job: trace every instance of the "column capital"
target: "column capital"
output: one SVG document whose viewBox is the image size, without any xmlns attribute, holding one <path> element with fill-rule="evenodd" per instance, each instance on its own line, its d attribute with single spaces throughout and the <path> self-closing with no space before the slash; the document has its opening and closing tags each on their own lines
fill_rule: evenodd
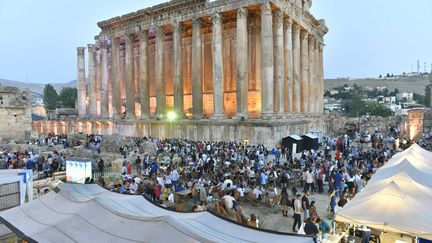
<svg viewBox="0 0 432 243">
<path fill-rule="evenodd" d="M 217 24 L 221 24 L 222 22 L 222 18 L 219 12 L 214 13 L 211 17 L 211 19 L 214 25 Z"/>
<path fill-rule="evenodd" d="M 139 38 L 140 40 L 144 39 L 148 39 L 148 32 L 150 32 L 146 29 L 144 29 L 140 31 L 139 34 Z"/>
<path fill-rule="evenodd" d="M 184 28 L 181 23 L 182 22 L 176 21 L 174 21 L 172 25 L 173 29 L 173 31 L 177 33 L 181 33 L 182 32 Z"/>
<path fill-rule="evenodd" d="M 247 18 L 248 15 L 248 11 L 249 12 L 247 8 L 241 7 L 243 8 L 239 8 L 237 11 L 237 19 L 240 19 Z"/>
<path fill-rule="evenodd" d="M 315 39 L 317 39 L 311 34 L 310 33 L 308 38 L 309 42 L 309 45 L 313 45 L 315 43 Z"/>
<path fill-rule="evenodd" d="M 275 19 L 279 19 L 282 20 L 283 16 L 283 14 L 281 10 L 276 10 L 273 12 L 273 16 Z"/>
<path fill-rule="evenodd" d="M 298 32 L 300 32 L 301 28 L 300 25 L 299 25 L 295 23 L 293 23 L 293 28 L 292 26 L 293 31 Z"/>
<path fill-rule="evenodd" d="M 284 20 L 284 27 L 287 28 L 292 28 L 293 21 L 292 17 L 288 16 L 285 16 L 283 22 Z"/>
<path fill-rule="evenodd" d="M 77 50 L 78 54 L 84 54 L 84 52 L 86 48 L 87 47 L 77 47 Z"/>
<path fill-rule="evenodd" d="M 268 15 L 272 14 L 271 7 L 270 8 L 270 3 L 268 2 L 261 4 L 261 13 L 264 14 L 270 14 Z"/>
<path fill-rule="evenodd" d="M 129 34 L 125 34 L 124 39 L 125 39 L 125 43 L 128 44 L 129 42 L 129 44 L 133 42 L 134 38 L 134 35 L 130 33 Z"/>
<path fill-rule="evenodd" d="M 87 47 L 88 47 L 88 51 L 91 52 L 95 50 L 95 44 L 88 44 Z"/>
<path fill-rule="evenodd" d="M 192 19 L 192 23 L 194 27 L 201 27 L 203 22 L 201 18 L 200 17 L 196 17 Z"/>
<path fill-rule="evenodd" d="M 165 27 L 161 25 L 159 26 L 155 26 L 155 32 L 156 36 L 163 35 L 164 35 L 165 31 L 164 28 Z"/>
<path fill-rule="evenodd" d="M 308 40 L 309 36 L 309 34 L 306 30 L 302 30 L 300 34 L 301 41 L 302 40 Z"/>
</svg>

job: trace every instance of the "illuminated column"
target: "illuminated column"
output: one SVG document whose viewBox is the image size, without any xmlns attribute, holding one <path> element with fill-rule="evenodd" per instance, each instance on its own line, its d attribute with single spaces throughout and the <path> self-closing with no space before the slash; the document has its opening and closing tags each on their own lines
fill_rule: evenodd
<svg viewBox="0 0 432 243">
<path fill-rule="evenodd" d="M 319 71 L 319 91 L 318 89 L 319 95 L 318 93 L 319 101 L 319 113 L 323 113 L 324 109 L 323 104 L 324 100 L 323 102 L 324 96 L 323 98 L 324 88 L 324 79 L 323 60 L 323 45 L 324 44 L 320 43 L 319 48 L 319 65 L 318 63 Z"/>
<path fill-rule="evenodd" d="M 107 47 L 101 45 L 100 48 L 100 78 L 99 76 L 100 84 L 100 117 L 104 118 L 108 118 L 109 116 L 108 111 L 109 113 L 108 90 L 108 68 Z"/>
<path fill-rule="evenodd" d="M 223 75 L 223 68 L 222 45 L 222 38 L 221 21 L 221 17 L 219 13 L 215 13 L 212 18 L 213 24 L 212 38 L 213 38 L 212 42 L 213 54 L 213 99 L 214 113 L 212 118 L 217 119 L 224 117 L 224 109 L 223 102 L 224 104 L 223 95 L 223 82 L 224 84 Z"/>
<path fill-rule="evenodd" d="M 267 119 L 271 118 L 274 112 L 273 100 L 274 74 L 273 39 L 272 13 L 269 2 L 267 2 L 261 5 L 261 98 L 262 114 L 262 118 Z"/>
<path fill-rule="evenodd" d="M 96 60 L 95 53 L 95 46 L 92 44 L 88 44 L 88 81 L 89 93 L 89 115 L 93 117 L 97 116 L 97 102 L 96 89 L 95 68 L 95 58 Z"/>
<path fill-rule="evenodd" d="M 179 117 L 184 117 L 184 97 L 183 84 L 182 63 L 183 65 L 182 58 L 182 34 L 183 28 L 179 22 L 174 22 L 173 27 L 174 63 L 174 78 L 173 82 L 174 86 L 174 110 Z"/>
<path fill-rule="evenodd" d="M 316 38 L 314 46 L 314 69 L 315 85 L 314 84 L 315 91 L 315 100 L 314 98 L 315 104 L 315 113 L 319 113 L 320 111 L 320 93 L 321 95 L 320 86 L 320 80 L 319 69 L 320 71 L 319 62 L 319 42 Z"/>
<path fill-rule="evenodd" d="M 83 118 L 86 114 L 86 89 L 85 68 L 85 47 L 78 47 L 77 50 L 77 104 L 78 116 Z"/>
<path fill-rule="evenodd" d="M 239 8 L 237 14 L 237 20 L 236 53 L 236 108 L 237 108 L 235 117 L 239 119 L 242 118 L 246 118 L 248 114 L 248 41 L 247 22 L 248 10 L 245 8 Z"/>
<path fill-rule="evenodd" d="M 112 91 L 112 103 L 113 119 L 119 119 L 121 115 L 121 100 L 120 79 L 120 74 L 119 76 L 120 66 L 119 64 L 120 60 L 120 42 L 119 38 L 115 37 L 112 38 L 111 65 L 111 69 Z"/>
<path fill-rule="evenodd" d="M 315 101 L 316 97 L 315 92 L 315 87 L 319 85 L 315 77 L 315 71 L 314 67 L 315 67 L 314 63 L 315 49 L 315 40 L 316 39 L 311 36 L 309 37 L 308 56 L 309 69 L 308 84 L 308 111 L 311 113 L 315 113 Z"/>
<path fill-rule="evenodd" d="M 308 86 L 309 68 L 308 61 L 309 63 L 308 52 L 308 32 L 304 30 L 304 31 L 301 32 L 301 81 L 301 104 L 300 108 L 302 113 L 306 113 L 309 112 L 308 107 Z"/>
<path fill-rule="evenodd" d="M 163 115 L 165 111 L 166 98 L 165 97 L 165 87 L 163 77 L 163 59 L 164 37 L 164 30 L 163 26 L 160 26 L 156 27 L 156 44 L 155 59 L 155 63 L 156 89 L 157 93 L 156 102 L 157 107 L 156 108 L 156 116 L 159 117 Z"/>
<path fill-rule="evenodd" d="M 300 26 L 294 23 L 293 28 L 293 96 L 292 100 L 293 104 L 293 112 L 299 113 L 301 110 L 301 104 L 300 106 L 301 100 L 301 82 L 300 75 L 301 75 L 300 71 L 301 67 L 300 58 Z"/>
<path fill-rule="evenodd" d="M 139 39 L 140 46 L 139 53 L 139 68 L 140 74 L 139 78 L 140 82 L 140 93 L 141 113 L 141 119 L 147 119 L 150 117 L 149 98 L 149 86 L 148 63 L 148 30 L 144 30 L 140 32 Z"/>
<path fill-rule="evenodd" d="M 192 82 L 192 104 L 193 118 L 197 119 L 201 119 L 203 115 L 203 104 L 202 100 L 203 96 L 202 70 L 202 33 L 201 27 L 202 29 L 202 20 L 199 18 L 194 18 L 192 22 Z"/>
<path fill-rule="evenodd" d="M 284 38 L 285 44 L 284 48 L 285 60 L 285 83 L 284 88 L 285 92 L 284 99 L 284 112 L 292 112 L 293 110 L 292 102 L 293 96 L 293 75 L 292 46 L 292 18 L 288 17 L 284 19 Z"/>
<path fill-rule="evenodd" d="M 274 30 L 274 79 L 275 83 L 274 92 L 274 100 L 275 104 L 274 107 L 276 113 L 284 113 L 284 100 L 283 96 L 284 92 L 284 78 L 283 80 L 284 72 L 284 60 L 283 31 L 283 15 L 281 11 L 276 10 L 273 17 L 274 21 L 274 26 L 273 24 Z"/>
<path fill-rule="evenodd" d="M 131 34 L 126 34 L 125 39 L 125 44 L 126 48 L 125 55 L 126 88 L 126 110 L 127 108 L 126 118 L 131 119 L 135 118 L 135 95 L 134 72 L 134 55 L 133 50 L 134 36 Z"/>
</svg>

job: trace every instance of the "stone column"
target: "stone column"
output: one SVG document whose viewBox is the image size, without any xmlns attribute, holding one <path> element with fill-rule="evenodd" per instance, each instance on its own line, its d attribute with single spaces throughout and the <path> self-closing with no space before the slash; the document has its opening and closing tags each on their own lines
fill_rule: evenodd
<svg viewBox="0 0 432 243">
<path fill-rule="evenodd" d="M 319 84 L 315 78 L 314 59 L 315 53 L 314 55 L 315 47 L 315 39 L 311 36 L 309 37 L 308 48 L 309 71 L 308 82 L 308 111 L 311 113 L 315 113 L 315 101 L 316 97 L 315 93 L 315 89 Z"/>
<path fill-rule="evenodd" d="M 120 78 L 120 73 L 119 75 L 120 69 L 120 42 L 119 38 L 115 37 L 112 38 L 111 63 L 112 61 L 111 66 L 112 88 L 112 103 L 113 119 L 119 119 L 121 115 L 121 101 Z"/>
<path fill-rule="evenodd" d="M 96 95 L 96 111 L 95 116 L 98 117 L 100 116 L 100 99 L 101 94 L 100 90 L 101 84 L 100 74 L 101 54 L 101 49 L 99 45 L 99 44 L 95 44 L 94 50 L 95 54 L 94 71 L 95 69 L 95 84 L 94 91 Z M 95 37 L 95 39 L 96 43 L 98 43 L 99 37 Z"/>
<path fill-rule="evenodd" d="M 309 69 L 308 62 L 309 64 L 308 51 L 308 32 L 304 30 L 301 33 L 301 104 L 300 108 L 302 113 L 306 113 L 309 112 L 308 107 L 308 83 Z"/>
<path fill-rule="evenodd" d="M 88 73 L 89 101 L 89 115 L 94 118 L 97 114 L 97 102 L 96 89 L 95 68 L 95 58 L 96 60 L 95 53 L 95 46 L 92 44 L 88 44 Z"/>
<path fill-rule="evenodd" d="M 99 76 L 100 84 L 100 117 L 103 118 L 108 118 L 109 116 L 109 111 L 108 104 L 109 106 L 108 93 L 108 73 L 107 48 L 104 46 L 100 46 L 100 78 Z"/>
<path fill-rule="evenodd" d="M 284 98 L 284 112 L 292 112 L 293 110 L 292 106 L 293 90 L 293 73 L 292 50 L 292 18 L 288 17 L 284 19 L 284 38 L 285 44 L 284 48 L 285 60 L 285 76 L 284 93 L 285 91 Z"/>
<path fill-rule="evenodd" d="M 86 100 L 87 96 L 86 91 L 85 67 L 85 47 L 78 47 L 77 50 L 77 104 L 78 116 L 81 118 L 85 116 L 86 114 Z"/>
<path fill-rule="evenodd" d="M 235 118 L 239 119 L 243 118 L 247 118 L 248 112 L 248 37 L 247 24 L 248 10 L 245 8 L 239 8 L 237 14 L 237 21 L 236 44 L 236 113 Z"/>
<path fill-rule="evenodd" d="M 183 65 L 182 58 L 182 34 L 183 28 L 180 23 L 176 21 L 173 24 L 173 40 L 174 56 L 173 54 L 174 62 L 174 81 L 173 79 L 174 87 L 174 110 L 179 117 L 184 118 L 184 97 L 183 82 L 182 63 Z"/>
<path fill-rule="evenodd" d="M 194 18 L 192 22 L 192 83 L 192 104 L 193 118 L 197 119 L 201 119 L 203 115 L 203 100 L 202 102 L 203 94 L 202 71 L 202 20 L 199 18 Z"/>
<path fill-rule="evenodd" d="M 323 45 L 324 44 L 320 43 L 319 48 L 319 67 L 319 91 L 318 89 L 319 95 L 318 93 L 319 101 L 319 113 L 323 113 L 324 109 L 323 104 L 324 83 L 324 79 L 323 60 Z"/>
<path fill-rule="evenodd" d="M 297 113 L 301 112 L 301 82 L 300 75 L 301 77 L 300 47 L 300 27 L 298 24 L 294 24 L 293 27 L 293 58 L 292 56 L 293 64 L 293 97 L 292 95 L 293 112 Z"/>
<path fill-rule="evenodd" d="M 212 17 L 213 25 L 212 36 L 213 64 L 212 62 L 213 68 L 213 102 L 214 110 L 213 119 L 219 119 L 224 117 L 224 108 L 223 85 L 224 81 L 223 77 L 223 68 L 222 45 L 222 38 L 221 21 L 221 17 L 219 13 L 215 13 Z"/>
<path fill-rule="evenodd" d="M 126 88 L 126 117 L 127 119 L 131 119 L 135 118 L 135 95 L 134 72 L 134 51 L 133 53 L 134 36 L 131 34 L 126 34 L 125 39 L 125 56 Z"/>
<path fill-rule="evenodd" d="M 280 114 L 284 112 L 284 78 L 283 80 L 284 72 L 284 57 L 283 34 L 283 15 L 281 10 L 275 11 L 273 16 L 274 22 L 273 26 L 274 30 L 274 79 L 275 83 L 274 92 L 275 112 Z"/>
<path fill-rule="evenodd" d="M 139 37 L 140 48 L 139 51 L 139 67 L 140 73 L 139 77 L 140 87 L 140 93 L 141 113 L 141 119 L 147 119 L 150 117 L 149 98 L 149 86 L 148 63 L 148 30 L 144 30 L 140 32 Z"/>
<path fill-rule="evenodd" d="M 319 113 L 320 111 L 320 80 L 319 69 L 320 71 L 319 62 L 319 42 L 316 38 L 315 42 L 314 51 L 314 62 L 315 82 L 315 113 Z"/>
<path fill-rule="evenodd" d="M 156 38 L 155 42 L 156 42 L 155 58 L 155 62 L 156 90 L 157 95 L 156 100 L 156 117 L 162 117 L 165 112 L 165 106 L 166 102 L 165 93 L 165 87 L 163 77 L 163 60 L 164 38 L 164 30 L 163 26 L 160 26 L 156 27 Z"/>
<path fill-rule="evenodd" d="M 270 119 L 274 112 L 273 98 L 274 88 L 274 72 L 273 39 L 273 33 L 272 14 L 269 2 L 267 2 L 261 5 L 261 101 L 262 119 Z"/>
</svg>

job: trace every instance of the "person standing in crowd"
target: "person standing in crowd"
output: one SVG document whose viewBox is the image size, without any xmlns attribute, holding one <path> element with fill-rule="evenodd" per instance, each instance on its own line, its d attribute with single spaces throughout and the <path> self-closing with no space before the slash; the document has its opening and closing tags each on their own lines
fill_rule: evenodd
<svg viewBox="0 0 432 243">
<path fill-rule="evenodd" d="M 301 226 L 301 214 L 302 210 L 301 195 L 299 194 L 296 195 L 293 205 L 294 207 L 294 221 L 293 226 L 292 228 L 293 232 L 297 232 L 298 228 L 299 230 Z M 296 229 L 297 225 L 298 227 L 296 231 Z"/>
<path fill-rule="evenodd" d="M 281 195 L 280 204 L 283 216 L 288 217 L 288 210 L 290 202 L 288 193 L 286 188 L 284 186 L 281 191 Z"/>
</svg>

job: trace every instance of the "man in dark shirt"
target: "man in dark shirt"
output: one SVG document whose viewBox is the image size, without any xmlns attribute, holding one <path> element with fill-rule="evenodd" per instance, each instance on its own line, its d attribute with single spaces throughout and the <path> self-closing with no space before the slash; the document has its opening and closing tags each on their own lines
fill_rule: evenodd
<svg viewBox="0 0 432 243">
<path fill-rule="evenodd" d="M 310 194 L 308 190 L 307 190 L 301 200 L 302 202 L 302 209 L 304 214 L 304 218 L 309 218 L 309 208 L 310 206 L 308 197 Z"/>
<path fill-rule="evenodd" d="M 316 219 L 311 217 L 306 222 L 304 228 L 305 234 L 308 235 L 317 236 L 319 233 L 319 231 L 316 225 L 315 224 Z"/>
</svg>

